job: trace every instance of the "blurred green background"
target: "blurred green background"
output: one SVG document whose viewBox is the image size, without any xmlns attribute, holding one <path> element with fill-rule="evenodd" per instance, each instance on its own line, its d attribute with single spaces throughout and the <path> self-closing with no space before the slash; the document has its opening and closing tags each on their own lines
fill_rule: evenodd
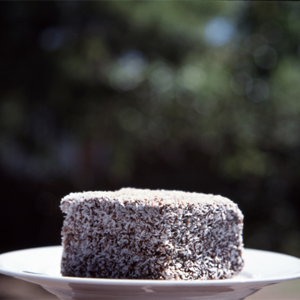
<svg viewBox="0 0 300 300">
<path fill-rule="evenodd" d="M 179 1 L 48 1 L 2 1 L 0 5 L 0 148 L 1 210 L 1 252 L 29 247 L 60 244 L 60 231 L 63 219 L 59 206 L 60 198 L 71 192 L 87 190 L 114 190 L 126 186 L 157 189 L 172 189 L 221 194 L 237 202 L 245 216 L 244 242 L 246 247 L 282 252 L 300 257 L 300 226 L 298 218 L 300 211 L 300 53 L 300 6 L 295 2 Z"/>
</svg>

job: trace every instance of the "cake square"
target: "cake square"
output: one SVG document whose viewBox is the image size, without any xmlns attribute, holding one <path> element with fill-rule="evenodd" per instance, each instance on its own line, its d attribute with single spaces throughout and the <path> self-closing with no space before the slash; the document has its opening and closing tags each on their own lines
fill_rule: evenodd
<svg viewBox="0 0 300 300">
<path fill-rule="evenodd" d="M 229 199 L 219 196 L 178 191 L 156 190 L 148 190 L 129 188 L 124 188 L 114 192 L 94 192 L 72 193 L 64 197 L 61 202 L 61 209 L 66 215 L 62 231 L 63 254 L 61 264 L 61 271 L 63 276 L 107 278 L 148 279 L 174 280 L 221 279 L 230 278 L 240 272 L 244 266 L 242 233 L 243 227 L 243 216 L 237 205 Z"/>
</svg>

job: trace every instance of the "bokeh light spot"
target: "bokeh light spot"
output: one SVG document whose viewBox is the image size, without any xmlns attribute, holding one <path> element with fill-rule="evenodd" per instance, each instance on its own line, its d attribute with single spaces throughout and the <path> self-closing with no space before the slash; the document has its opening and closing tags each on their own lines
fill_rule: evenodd
<svg viewBox="0 0 300 300">
<path fill-rule="evenodd" d="M 172 69 L 165 65 L 160 65 L 155 68 L 152 72 L 150 76 L 150 82 L 149 82 L 152 88 L 157 92 L 165 92 L 169 90 L 173 87 L 174 79 L 174 75 Z"/>
<path fill-rule="evenodd" d="M 206 26 L 204 30 L 205 41 L 209 44 L 213 46 L 221 46 L 225 44 L 230 41 L 234 33 L 234 27 L 232 23 L 228 19 L 221 17 L 216 17 L 209 21 Z"/>
<path fill-rule="evenodd" d="M 234 74 L 231 78 L 230 82 L 230 86 L 234 93 L 238 95 L 244 95 L 245 93 L 245 89 L 247 82 L 249 82 L 251 80 L 251 76 L 247 73 L 242 71 Z"/>
<path fill-rule="evenodd" d="M 135 88 L 143 81 L 144 77 L 144 73 L 147 67 L 147 61 L 143 54 L 136 50 L 132 50 L 121 54 L 117 62 L 113 66 L 110 72 L 109 77 L 110 83 L 113 88 L 122 90 L 126 91 L 131 90 Z"/>
<path fill-rule="evenodd" d="M 177 79 L 177 83 L 182 87 L 192 91 L 196 91 L 203 86 L 203 85 L 205 81 L 206 77 L 205 73 L 198 68 L 194 66 L 190 65 L 186 65 L 178 72 Z"/>
<path fill-rule="evenodd" d="M 264 69 L 270 69 L 276 65 L 277 63 L 278 57 L 277 53 L 275 49 L 267 45 L 265 45 L 257 48 L 254 52 L 254 60 L 257 66 Z"/>
<path fill-rule="evenodd" d="M 255 102 L 261 102 L 267 99 L 269 95 L 269 85 L 263 80 L 259 78 L 255 78 L 257 79 L 252 79 L 249 81 L 248 82 L 246 86 L 246 93 L 249 99 Z"/>
</svg>

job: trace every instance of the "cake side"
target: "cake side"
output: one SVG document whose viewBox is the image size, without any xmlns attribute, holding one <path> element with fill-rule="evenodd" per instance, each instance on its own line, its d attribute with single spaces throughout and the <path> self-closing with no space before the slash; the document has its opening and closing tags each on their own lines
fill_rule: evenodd
<svg viewBox="0 0 300 300">
<path fill-rule="evenodd" d="M 62 199 L 61 208 L 66 214 L 62 231 L 64 251 L 62 259 L 62 275 L 67 276 L 116 278 L 173 279 L 189 280 L 194 279 L 217 279 L 230 278 L 241 271 L 243 264 L 242 252 L 243 248 L 242 240 L 243 216 L 236 204 L 225 198 L 218 196 L 172 191 L 158 191 L 126 189 L 115 192 L 93 192 L 70 194 Z"/>
</svg>

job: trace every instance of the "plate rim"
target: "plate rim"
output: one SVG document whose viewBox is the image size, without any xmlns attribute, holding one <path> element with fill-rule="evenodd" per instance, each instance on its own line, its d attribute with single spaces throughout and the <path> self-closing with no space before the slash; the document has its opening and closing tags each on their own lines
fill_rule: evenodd
<svg viewBox="0 0 300 300">
<path fill-rule="evenodd" d="M 58 245 L 54 246 L 38 247 L 17 250 L 6 252 L 0 254 L 0 274 L 14 277 L 23 280 L 34 282 L 38 281 L 39 283 L 44 282 L 55 282 L 73 284 L 98 285 L 123 286 L 131 285 L 134 286 L 143 286 L 147 285 L 156 286 L 171 286 L 175 285 L 190 286 L 221 286 L 230 285 L 230 286 L 242 284 L 266 284 L 273 284 L 290 280 L 295 280 L 300 278 L 300 268 L 299 271 L 288 276 L 278 277 L 254 278 L 250 278 L 234 279 L 236 278 L 217 280 L 195 280 L 191 281 L 181 280 L 164 280 L 142 279 L 125 279 L 103 278 L 89 278 L 79 277 L 57 276 L 42 274 L 27 273 L 19 271 L 12 271 L 2 266 L 1 261 L 6 255 L 13 255 L 25 251 L 30 251 L 34 250 L 37 251 L 41 250 L 62 249 L 62 245 Z M 261 252 L 266 254 L 268 253 L 292 258 L 300 262 L 300 258 L 291 255 L 270 251 L 248 248 L 244 248 L 244 252 Z"/>
</svg>

